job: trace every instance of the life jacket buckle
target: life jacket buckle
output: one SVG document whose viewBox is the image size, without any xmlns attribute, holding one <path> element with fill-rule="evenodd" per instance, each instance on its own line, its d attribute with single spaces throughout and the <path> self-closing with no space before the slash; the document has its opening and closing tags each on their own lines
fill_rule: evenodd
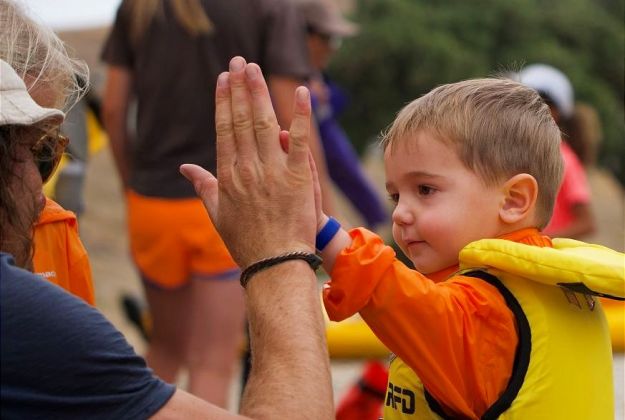
<svg viewBox="0 0 625 420">
<path fill-rule="evenodd" d="M 573 305 L 579 308 L 580 309 L 582 309 L 582 306 L 578 298 L 576 293 L 572 291 L 562 287 L 561 289 L 563 292 L 568 302 Z"/>
</svg>

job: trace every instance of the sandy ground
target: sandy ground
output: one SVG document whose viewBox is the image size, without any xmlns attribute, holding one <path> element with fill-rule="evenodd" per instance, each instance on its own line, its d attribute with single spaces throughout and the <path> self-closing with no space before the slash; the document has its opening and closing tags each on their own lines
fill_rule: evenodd
<svg viewBox="0 0 625 420">
<path fill-rule="evenodd" d="M 86 185 L 87 210 L 80 220 L 81 235 L 91 257 L 96 287 L 97 305 L 113 324 L 125 334 L 128 340 L 140 354 L 145 351 L 145 344 L 134 328 L 125 320 L 120 309 L 119 298 L 123 293 L 132 293 L 141 296 L 142 289 L 129 257 L 125 224 L 124 206 L 109 152 L 106 150 L 97 154 L 90 162 Z M 591 181 L 597 204 L 596 211 L 601 228 L 591 240 L 622 250 L 625 236 L 623 226 L 624 205 L 623 192 L 611 178 L 599 170 L 592 170 Z M 335 398 L 339 398 L 358 374 L 362 361 L 332 361 L 332 369 Z M 617 402 L 617 419 L 624 419 L 624 384 L 625 370 L 623 354 L 615 357 L 615 374 Z M 379 184 L 381 180 L 381 173 L 379 163 L 374 152 L 368 161 L 367 166 L 373 179 Z M 352 210 L 342 200 L 340 204 L 346 214 L 357 222 Z M 239 384 L 236 380 L 232 390 L 234 408 Z"/>
</svg>

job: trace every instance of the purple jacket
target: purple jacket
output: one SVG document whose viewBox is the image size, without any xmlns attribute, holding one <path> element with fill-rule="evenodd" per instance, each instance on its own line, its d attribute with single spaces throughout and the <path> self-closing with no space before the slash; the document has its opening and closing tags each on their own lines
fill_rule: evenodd
<svg viewBox="0 0 625 420">
<path fill-rule="evenodd" d="M 328 169 L 330 177 L 348 199 L 363 217 L 368 227 L 372 228 L 387 221 L 387 212 L 380 196 L 371 182 L 366 176 L 360 164 L 359 158 L 344 130 L 335 118 L 347 104 L 347 97 L 337 86 L 324 76 L 325 81 L 330 93 L 330 100 L 324 104 L 320 104 L 317 98 L 312 97 L 312 104 L 324 150 Z"/>
</svg>

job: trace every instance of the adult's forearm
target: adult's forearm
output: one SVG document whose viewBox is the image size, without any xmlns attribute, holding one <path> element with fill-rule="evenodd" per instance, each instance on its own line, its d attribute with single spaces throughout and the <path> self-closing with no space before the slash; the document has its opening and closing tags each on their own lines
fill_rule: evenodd
<svg viewBox="0 0 625 420">
<path fill-rule="evenodd" d="M 183 165 L 180 170 L 191 181 L 206 207 L 217 229 L 237 262 L 244 267 L 264 258 L 291 251 L 313 251 L 316 222 L 314 175 L 308 145 L 311 112 L 309 91 L 302 87 L 291 93 L 293 115 L 288 137 L 290 143 L 286 154 L 280 140 L 280 130 L 261 70 L 256 64 L 247 64 L 241 56 L 230 61 L 229 72 L 219 75 L 216 86 L 217 170 L 219 179 L 196 165 Z M 247 286 L 246 295 L 252 353 L 252 371 L 241 405 L 242 413 L 253 418 L 298 418 L 325 419 L 333 417 L 333 405 L 328 356 L 315 274 L 305 261 L 295 260 L 282 263 L 254 274 Z"/>
<path fill-rule="evenodd" d="M 327 348 L 316 277 L 305 261 L 296 260 L 283 263 L 257 273 L 250 281 L 247 287 L 247 301 L 253 362 L 251 373 L 242 402 L 241 414 L 257 419 L 290 418 L 333 419 L 333 401 Z"/>
</svg>

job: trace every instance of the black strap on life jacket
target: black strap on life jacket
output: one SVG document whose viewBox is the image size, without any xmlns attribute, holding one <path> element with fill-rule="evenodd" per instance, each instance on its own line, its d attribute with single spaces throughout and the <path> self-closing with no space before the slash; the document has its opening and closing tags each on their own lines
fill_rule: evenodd
<svg viewBox="0 0 625 420">
<path fill-rule="evenodd" d="M 531 332 L 529 322 L 518 301 L 514 296 L 503 284 L 498 278 L 491 274 L 481 270 L 477 270 L 461 274 L 464 276 L 478 278 L 496 287 L 503 297 L 508 307 L 514 314 L 518 330 L 519 338 L 516 350 L 512 373 L 511 377 L 506 388 L 499 398 L 491 405 L 481 417 L 481 419 L 486 420 L 496 419 L 509 408 L 521 389 L 529 366 L 531 347 Z M 424 394 L 429 407 L 432 411 L 444 419 L 453 419 L 458 417 L 450 416 L 443 411 L 442 407 L 439 403 L 424 387 Z"/>
</svg>

